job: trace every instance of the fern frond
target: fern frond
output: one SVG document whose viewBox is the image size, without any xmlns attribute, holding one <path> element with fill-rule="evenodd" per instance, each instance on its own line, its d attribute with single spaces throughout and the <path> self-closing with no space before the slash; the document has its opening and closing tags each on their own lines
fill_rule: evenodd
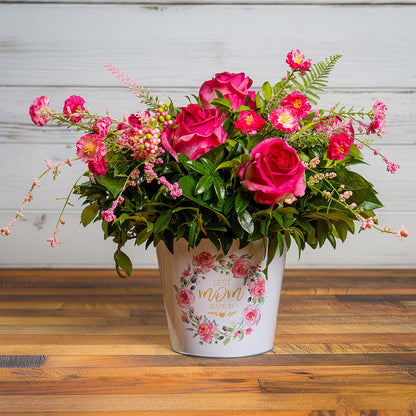
<svg viewBox="0 0 416 416">
<path fill-rule="evenodd" d="M 329 75 L 336 63 L 341 57 L 343 55 L 333 55 L 323 61 L 313 64 L 310 71 L 303 76 L 300 76 L 300 79 L 296 79 L 292 80 L 292 85 L 288 87 L 292 92 L 299 91 L 305 95 L 310 103 L 316 105 L 317 103 L 315 99 L 319 99 L 319 97 L 316 93 L 322 93 L 328 82 Z"/>
</svg>

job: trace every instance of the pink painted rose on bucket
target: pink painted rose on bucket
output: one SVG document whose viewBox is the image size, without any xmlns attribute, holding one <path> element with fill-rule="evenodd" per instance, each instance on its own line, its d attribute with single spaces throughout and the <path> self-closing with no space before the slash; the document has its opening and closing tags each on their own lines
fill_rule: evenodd
<svg viewBox="0 0 416 416">
<path fill-rule="evenodd" d="M 257 307 L 252 304 L 249 304 L 243 311 L 243 321 L 247 324 L 251 326 L 256 325 L 259 321 L 261 316 L 260 311 Z"/>
<path fill-rule="evenodd" d="M 213 79 L 205 82 L 202 85 L 199 92 L 199 97 L 203 105 L 208 108 L 214 108 L 214 105 L 210 104 L 213 99 L 217 98 L 216 90 L 220 91 L 226 99 L 230 100 L 233 109 L 237 110 L 241 105 L 245 105 L 247 97 L 249 98 L 248 105 L 249 107 L 254 109 L 256 108 L 255 101 L 255 91 L 250 91 L 248 90 L 251 86 L 253 82 L 249 77 L 246 77 L 244 73 L 235 73 L 224 72 L 220 73 L 217 73 Z"/>
<path fill-rule="evenodd" d="M 260 277 L 255 281 L 249 283 L 248 286 L 251 295 L 255 298 L 262 297 L 265 292 L 266 285 L 266 281 L 265 279 Z"/>
<path fill-rule="evenodd" d="M 218 332 L 218 328 L 210 321 L 206 321 L 199 324 L 197 331 L 202 341 L 207 342 L 211 342 L 212 340 L 212 336 L 214 335 Z"/>
<path fill-rule="evenodd" d="M 184 287 L 180 287 L 182 288 L 179 288 L 176 294 L 176 299 L 178 303 L 179 306 L 184 309 L 189 309 L 192 304 L 193 304 L 195 300 L 195 296 L 193 292 L 189 289 Z"/>
<path fill-rule="evenodd" d="M 222 127 L 222 123 L 225 118 L 225 114 L 220 115 L 218 108 L 207 109 L 196 104 L 190 104 L 186 107 L 182 107 L 180 112 L 176 119 L 177 128 L 167 128 L 161 134 L 162 146 L 178 161 L 177 153 L 182 153 L 188 156 L 192 161 L 225 142 L 227 135 Z"/>
<path fill-rule="evenodd" d="M 234 262 L 232 269 L 232 273 L 235 279 L 236 278 L 244 278 L 250 273 L 251 269 L 251 264 L 250 260 L 246 257 L 242 257 L 240 258 Z"/>
<path fill-rule="evenodd" d="M 215 257 L 214 257 L 209 253 L 205 251 L 204 251 L 193 257 L 193 265 L 200 269 L 202 273 L 206 273 L 208 272 L 215 267 Z"/>
<path fill-rule="evenodd" d="M 251 161 L 244 165 L 240 166 L 238 173 L 243 187 L 250 191 L 254 192 L 254 200 L 260 204 L 292 203 L 299 197 L 304 195 L 306 187 L 303 176 L 305 169 L 295 149 L 290 146 L 283 140 L 279 138 L 269 138 L 256 145 L 250 153 Z"/>
</svg>

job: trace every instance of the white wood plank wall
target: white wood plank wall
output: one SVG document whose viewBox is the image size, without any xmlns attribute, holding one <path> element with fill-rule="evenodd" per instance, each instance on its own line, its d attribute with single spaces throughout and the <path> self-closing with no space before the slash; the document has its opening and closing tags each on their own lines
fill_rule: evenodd
<svg viewBox="0 0 416 416">
<path fill-rule="evenodd" d="M 412 235 L 405 241 L 369 230 L 353 237 L 335 251 L 329 246 L 319 250 L 306 250 L 299 263 L 295 251 L 289 254 L 287 267 L 416 267 L 416 188 L 415 184 L 416 136 L 416 52 L 415 41 L 416 1 L 359 1 L 326 0 L 275 1 L 190 0 L 185 2 L 124 0 L 120 3 L 110 0 L 95 0 L 79 2 L 38 0 L 34 1 L 0 1 L 0 179 L 0 226 L 6 226 L 17 209 L 33 178 L 43 171 L 45 157 L 57 162 L 75 154 L 76 132 L 50 127 L 36 128 L 29 119 L 28 108 L 35 96 L 48 95 L 53 108 L 60 109 L 65 98 L 75 93 L 84 97 L 93 112 L 104 113 L 108 105 L 114 116 L 121 117 L 124 110 L 132 112 L 138 109 L 137 100 L 103 66 L 109 60 L 162 98 L 172 97 L 177 104 L 185 104 L 184 94 L 197 93 L 200 83 L 221 71 L 244 72 L 252 78 L 257 89 L 266 80 L 277 81 L 286 70 L 285 55 L 292 49 L 299 49 L 315 62 L 338 52 L 344 56 L 332 74 L 327 94 L 320 100 L 325 107 L 340 101 L 348 105 L 355 104 L 370 107 L 378 98 L 388 106 L 386 133 L 380 147 L 387 156 L 402 166 L 395 175 L 388 174 L 381 159 L 374 157 L 374 168 L 363 169 L 375 184 L 386 207 L 378 213 L 381 223 L 397 229 L 404 223 Z M 66 223 L 59 234 L 62 245 L 52 250 L 45 241 L 52 234 L 62 201 L 55 201 L 55 197 L 66 197 L 69 187 L 84 167 L 62 168 L 65 172 L 55 181 L 46 178 L 25 211 L 25 218 L 17 223 L 9 237 L 0 237 L 0 267 L 112 267 L 113 242 L 103 240 L 98 224 L 86 229 L 79 225 L 80 206 L 76 204 L 65 213 Z M 156 267 L 155 251 L 131 246 L 128 250 L 136 267 Z"/>
</svg>

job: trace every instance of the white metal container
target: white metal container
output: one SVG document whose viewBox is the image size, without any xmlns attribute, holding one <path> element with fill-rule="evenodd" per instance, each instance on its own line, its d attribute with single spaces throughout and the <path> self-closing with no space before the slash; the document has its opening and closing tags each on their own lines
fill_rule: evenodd
<svg viewBox="0 0 416 416">
<path fill-rule="evenodd" d="M 162 280 L 164 301 L 166 310 L 172 349 L 178 353 L 209 357 L 237 357 L 254 355 L 266 352 L 273 349 L 277 315 L 285 261 L 286 250 L 280 258 L 278 252 L 269 267 L 267 279 L 263 271 L 266 265 L 267 240 L 258 240 L 239 250 L 239 242 L 235 241 L 227 254 L 218 251 L 209 240 L 204 240 L 194 249 L 188 249 L 188 243 L 182 239 L 174 244 L 174 254 L 170 253 L 162 241 L 157 247 L 159 268 Z"/>
</svg>

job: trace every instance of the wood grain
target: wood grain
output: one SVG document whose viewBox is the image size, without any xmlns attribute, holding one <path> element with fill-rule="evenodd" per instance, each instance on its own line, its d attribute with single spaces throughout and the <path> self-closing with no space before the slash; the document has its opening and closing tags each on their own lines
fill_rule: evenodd
<svg viewBox="0 0 416 416">
<path fill-rule="evenodd" d="M 136 270 L 130 279 L 118 279 L 113 270 L 0 269 L 0 415 L 52 415 L 71 416 L 116 415 L 120 416 L 165 414 L 170 416 L 247 415 L 309 416 L 413 416 L 416 412 L 416 269 L 346 269 L 308 270 L 290 269 L 285 272 L 274 350 L 266 354 L 247 358 L 208 359 L 179 355 L 170 349 L 158 271 L 150 269 Z"/>
</svg>

